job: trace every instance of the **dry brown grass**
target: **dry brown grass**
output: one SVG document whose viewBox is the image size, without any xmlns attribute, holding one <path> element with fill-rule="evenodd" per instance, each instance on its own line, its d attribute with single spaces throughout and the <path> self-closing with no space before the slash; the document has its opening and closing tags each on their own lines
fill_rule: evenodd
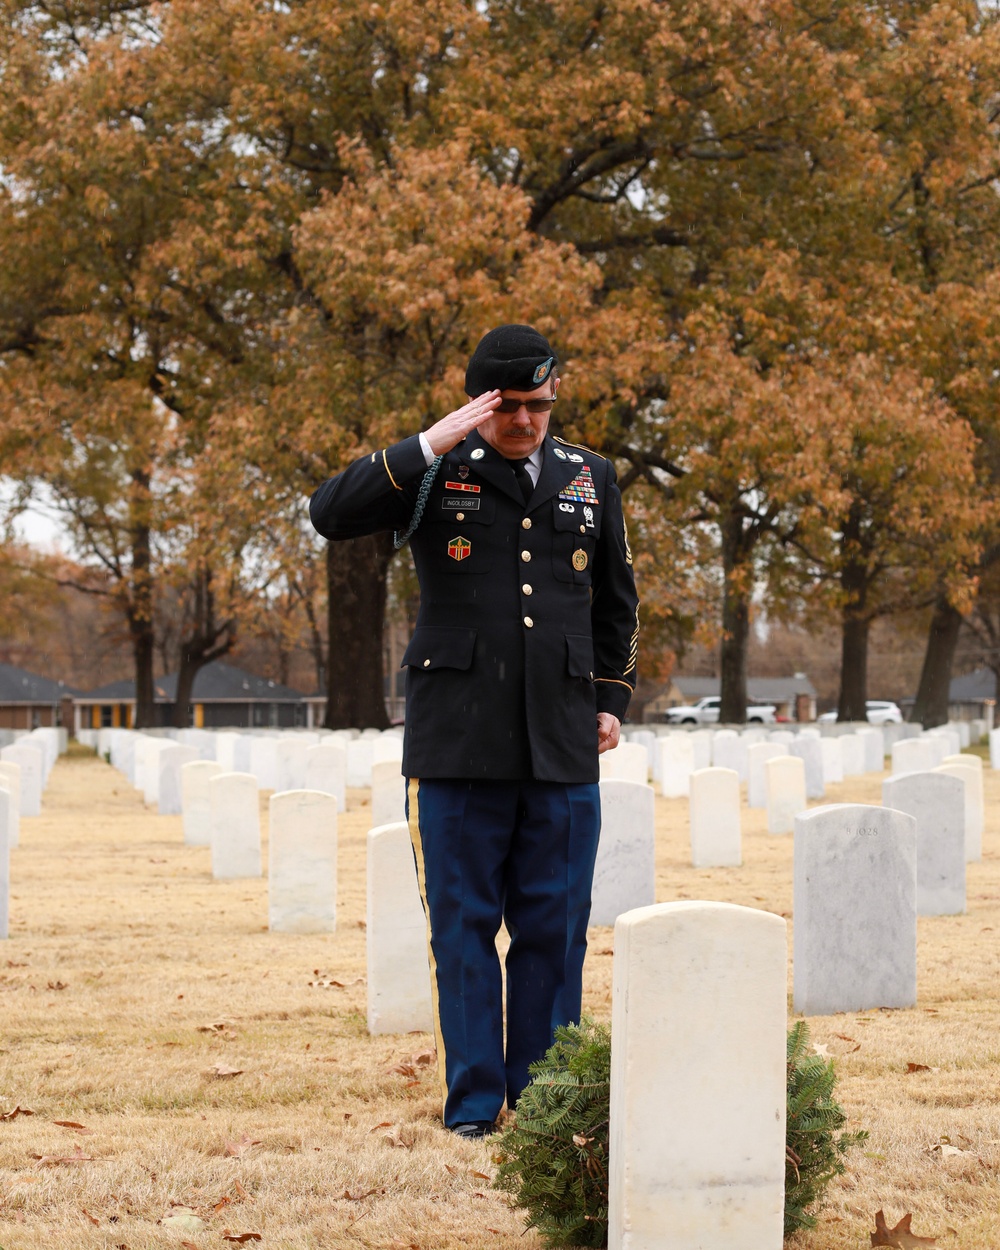
<svg viewBox="0 0 1000 1250">
<path fill-rule="evenodd" d="M 538 1250 L 539 1241 L 479 1174 L 492 1172 L 489 1144 L 464 1144 L 442 1131 L 434 1073 L 422 1068 L 416 1081 L 390 1069 L 431 1042 L 425 1035 L 370 1039 L 365 1031 L 364 886 L 365 792 L 354 792 L 341 823 L 338 932 L 325 938 L 269 935 L 265 881 L 213 883 L 207 849 L 182 847 L 180 819 L 151 814 L 121 776 L 91 756 L 62 759 L 53 775 L 42 817 L 22 822 L 22 846 L 12 855 L 12 938 L 0 946 L 0 1115 L 19 1105 L 35 1113 L 0 1122 L 0 1246 L 5 1250 L 109 1250 L 224 1245 L 223 1234 L 261 1233 L 261 1246 L 291 1250 L 321 1247 L 485 1247 Z M 914 1011 L 873 1011 L 813 1020 L 812 1038 L 838 1056 L 841 1101 L 872 1137 L 830 1194 L 816 1230 L 795 1239 L 796 1250 L 836 1250 L 867 1246 L 874 1210 L 885 1208 L 890 1225 L 911 1210 L 914 1230 L 957 1250 L 995 1250 L 1000 1244 L 1000 1008 L 996 999 L 1000 975 L 1000 776 L 987 774 L 988 813 L 984 863 L 969 868 L 969 912 L 964 916 L 919 922 L 919 1005 Z M 745 813 L 743 869 L 691 869 L 687 856 L 686 802 L 658 800 L 657 899 L 714 898 L 791 914 L 791 838 L 768 838 L 761 813 Z M 612 932 L 592 931 L 584 1008 L 599 1019 L 609 1015 Z M 881 778 L 866 778 L 835 788 L 827 801 L 879 801 Z M 157 1221 L 192 1213 L 205 1222 L 196 1232 Z M 310 988 L 316 969 L 345 988 Z M 240 1076 L 217 1076 L 215 1066 L 241 1070 Z M 911 1061 L 933 1070 L 907 1073 Z"/>
</svg>

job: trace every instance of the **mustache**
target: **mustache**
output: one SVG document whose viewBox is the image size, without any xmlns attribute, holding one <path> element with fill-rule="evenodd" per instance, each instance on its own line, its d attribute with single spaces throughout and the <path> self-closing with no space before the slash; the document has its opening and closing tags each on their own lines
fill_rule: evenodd
<svg viewBox="0 0 1000 1250">
<path fill-rule="evenodd" d="M 532 426 L 524 427 L 519 426 L 517 427 L 510 427 L 503 432 L 503 436 L 516 438 L 523 437 L 537 437 L 537 431 Z"/>
</svg>

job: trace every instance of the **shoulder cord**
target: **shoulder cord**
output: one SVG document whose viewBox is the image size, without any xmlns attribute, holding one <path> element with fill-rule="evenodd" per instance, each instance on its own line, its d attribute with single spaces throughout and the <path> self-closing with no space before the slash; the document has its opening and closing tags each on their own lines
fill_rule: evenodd
<svg viewBox="0 0 1000 1250">
<path fill-rule="evenodd" d="M 405 545 L 420 524 L 434 480 L 444 457 L 439 454 L 426 471 L 422 479 L 412 516 L 408 527 L 402 535 L 398 531 L 394 531 L 393 541 L 394 549 L 399 550 Z"/>
</svg>

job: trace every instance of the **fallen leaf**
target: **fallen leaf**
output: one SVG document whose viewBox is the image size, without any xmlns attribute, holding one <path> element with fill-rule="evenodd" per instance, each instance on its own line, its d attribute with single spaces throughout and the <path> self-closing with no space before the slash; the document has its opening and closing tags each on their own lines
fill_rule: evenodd
<svg viewBox="0 0 1000 1250">
<path fill-rule="evenodd" d="M 227 1196 L 223 1196 L 213 1207 L 214 1212 L 217 1214 L 226 1207 L 232 1204 L 232 1199 Z"/>
<path fill-rule="evenodd" d="M 192 1242 L 183 1239 L 180 1243 L 182 1250 L 199 1250 L 199 1248 Z"/>
<path fill-rule="evenodd" d="M 373 1133 L 384 1128 L 394 1128 L 393 1122 L 383 1121 L 369 1129 L 369 1134 Z"/>
<path fill-rule="evenodd" d="M 344 1190 L 342 1197 L 349 1201 L 357 1202 L 361 1201 L 365 1198 L 379 1192 L 375 1187 L 367 1190 L 360 1190 L 352 1191 L 348 1189 Z"/>
<path fill-rule="evenodd" d="M 211 1024 L 196 1026 L 196 1031 L 207 1033 L 221 1033 L 233 1026 L 228 1022 L 219 1021 Z"/>
<path fill-rule="evenodd" d="M 260 1139 L 252 1139 L 245 1133 L 237 1142 L 226 1142 L 225 1154 L 230 1157 L 241 1157 L 247 1153 L 251 1148 L 261 1143 Z"/>
<path fill-rule="evenodd" d="M 487 1181 L 491 1179 L 488 1175 L 481 1172 L 470 1169 L 470 1173 L 473 1177 Z"/>
<path fill-rule="evenodd" d="M 416 1077 L 416 1069 L 411 1063 L 402 1062 L 387 1069 L 388 1072 L 411 1077 Z"/>
<path fill-rule="evenodd" d="M 238 1234 L 234 1234 L 225 1229 L 222 1234 L 223 1240 L 233 1243 L 242 1244 L 252 1241 L 261 1241 L 263 1236 L 259 1233 L 249 1232 Z"/>
<path fill-rule="evenodd" d="M 416 1053 L 414 1060 L 417 1066 L 429 1066 L 436 1063 L 437 1053 L 435 1049 L 431 1049 Z"/>
<path fill-rule="evenodd" d="M 0 1113 L 0 1121 L 10 1121 L 20 1116 L 32 1116 L 36 1113 L 29 1109 L 23 1108 L 18 1105 L 11 1111 L 4 1113 Z"/>
<path fill-rule="evenodd" d="M 451 1175 L 456 1176 L 461 1173 L 461 1169 L 457 1167 L 451 1165 L 445 1164 L 445 1168 Z"/>
<path fill-rule="evenodd" d="M 60 981 L 50 982 L 47 983 L 47 989 L 54 991 L 61 991 L 68 988 L 68 983 L 63 983 Z"/>
<path fill-rule="evenodd" d="M 953 1156 L 970 1154 L 971 1152 L 959 1148 L 947 1142 L 939 1142 L 929 1148 L 929 1153 L 938 1153 L 942 1157 L 953 1157 Z"/>
<path fill-rule="evenodd" d="M 846 1042 L 856 1042 L 856 1039 L 847 1035 L 842 1034 L 838 1033 L 834 1033 L 833 1036 L 837 1038 Z"/>
<path fill-rule="evenodd" d="M 54 1166 L 65 1164 L 94 1161 L 93 1157 L 83 1155 L 81 1147 L 77 1146 L 72 1156 L 61 1156 L 41 1155 L 32 1153 L 28 1156 L 39 1162 L 40 1166 Z"/>
<path fill-rule="evenodd" d="M 237 1179 L 234 1183 L 234 1188 L 239 1198 L 243 1201 L 247 1201 L 251 1203 L 255 1203 L 255 1200 Z"/>
<path fill-rule="evenodd" d="M 922 1237 L 910 1232 L 912 1213 L 905 1214 L 892 1229 L 888 1229 L 883 1211 L 879 1210 L 875 1216 L 875 1231 L 870 1234 L 871 1247 L 890 1247 L 896 1250 L 916 1250 L 921 1246 L 936 1247 L 935 1237 Z"/>
<path fill-rule="evenodd" d="M 572 1138 L 573 1144 L 581 1148 L 587 1146 L 593 1139 L 580 1134 L 574 1134 Z"/>
<path fill-rule="evenodd" d="M 908 1062 L 906 1068 L 907 1074 L 918 1072 L 932 1071 L 933 1069 L 927 1065 L 913 1062 Z"/>
<path fill-rule="evenodd" d="M 408 1139 L 403 1136 L 400 1127 L 393 1126 L 394 1131 L 383 1134 L 383 1139 L 395 1148 L 411 1149 L 413 1143 L 412 1138 Z"/>
<path fill-rule="evenodd" d="M 99 1220 L 91 1215 L 85 1208 L 81 1208 L 83 1214 L 91 1224 L 95 1226 L 99 1226 Z"/>
<path fill-rule="evenodd" d="M 245 1072 L 241 1069 L 234 1069 L 221 1064 L 215 1064 L 209 1071 L 208 1075 L 220 1078 L 230 1078 L 238 1076 Z"/>
<path fill-rule="evenodd" d="M 72 1129 L 86 1135 L 92 1135 L 94 1131 L 77 1122 L 67 1121 L 51 1121 L 55 1125 Z"/>
</svg>

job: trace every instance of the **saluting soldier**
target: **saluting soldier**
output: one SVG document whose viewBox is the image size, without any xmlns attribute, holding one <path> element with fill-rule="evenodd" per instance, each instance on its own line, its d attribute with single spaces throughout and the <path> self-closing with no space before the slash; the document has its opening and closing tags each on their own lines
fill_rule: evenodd
<svg viewBox="0 0 1000 1250">
<path fill-rule="evenodd" d="M 321 535 L 336 541 L 387 529 L 409 534 L 420 587 L 419 619 L 402 661 L 408 671 L 403 763 L 409 823 L 429 931 L 432 988 L 446 1127 L 468 1139 L 489 1134 L 505 1102 L 512 1108 L 528 1080 L 528 1065 L 544 1055 L 558 1026 L 579 1020 L 593 871 L 600 829 L 599 754 L 616 746 L 636 678 L 637 605 L 631 558 L 614 467 L 605 457 L 547 434 L 559 386 L 556 355 L 543 335 L 528 325 L 503 325 L 485 334 L 468 363 L 465 388 L 471 400 L 424 431 L 363 458 L 323 484 L 311 499 L 311 520 Z M 503 920 L 511 940 L 506 960 L 507 1032 L 504 1040 L 501 971 L 494 943 Z"/>
</svg>

